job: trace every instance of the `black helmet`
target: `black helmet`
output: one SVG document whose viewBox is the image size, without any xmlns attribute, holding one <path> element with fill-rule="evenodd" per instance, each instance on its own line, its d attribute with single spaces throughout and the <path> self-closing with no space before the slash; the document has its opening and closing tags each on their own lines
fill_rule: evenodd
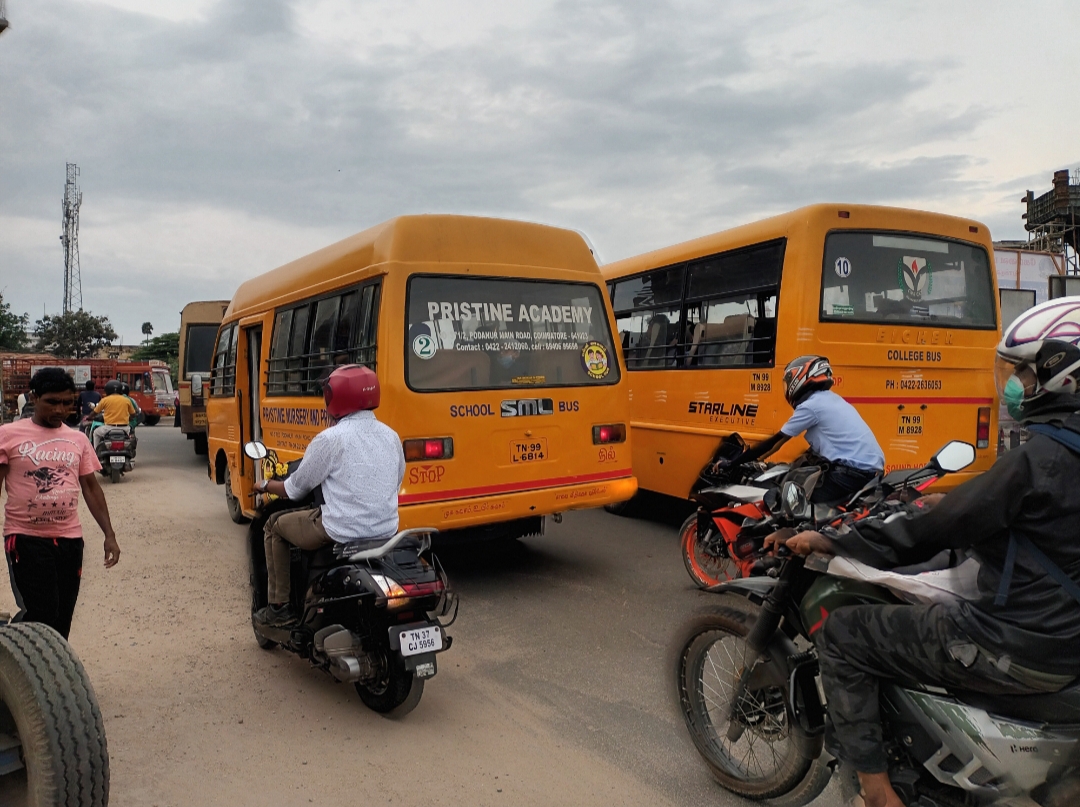
<svg viewBox="0 0 1080 807">
<path fill-rule="evenodd" d="M 828 390 L 834 385 L 831 366 L 827 358 L 819 355 L 804 355 L 790 361 L 786 367 L 783 379 L 785 397 L 791 406 L 795 407 L 812 392 L 820 390 Z"/>
<path fill-rule="evenodd" d="M 130 389 L 129 384 L 122 382 L 120 384 L 120 393 L 126 396 L 129 395 Z"/>
<path fill-rule="evenodd" d="M 122 394 L 122 386 L 120 381 L 114 379 L 107 382 L 104 389 L 106 395 Z"/>
</svg>

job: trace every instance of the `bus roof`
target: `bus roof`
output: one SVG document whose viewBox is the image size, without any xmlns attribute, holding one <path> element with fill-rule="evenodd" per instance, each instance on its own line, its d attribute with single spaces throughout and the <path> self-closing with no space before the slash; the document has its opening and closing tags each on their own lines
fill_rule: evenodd
<svg viewBox="0 0 1080 807">
<path fill-rule="evenodd" d="M 782 237 L 798 228 L 813 225 L 826 229 L 891 229 L 904 231 L 933 233 L 990 246 L 989 228 L 977 221 L 943 214 L 904 208 L 838 203 L 822 203 L 803 207 L 796 210 L 607 264 L 600 269 L 607 280 L 678 263 L 698 257 Z M 847 217 L 839 218 L 839 210 L 848 213 Z M 970 227 L 976 227 L 977 236 Z"/>
<path fill-rule="evenodd" d="M 533 223 L 490 218 L 453 215 L 411 215 L 394 218 L 245 282 L 238 287 L 225 318 L 233 318 L 339 287 L 343 278 L 370 267 L 390 262 L 508 265 L 526 267 L 546 267 L 581 273 L 597 281 L 598 267 L 584 238 L 578 232 Z"/>
<path fill-rule="evenodd" d="M 219 324 L 230 302 L 229 300 L 211 300 L 209 301 L 194 301 L 186 304 L 180 312 L 183 320 L 196 323 L 210 323 Z"/>
</svg>

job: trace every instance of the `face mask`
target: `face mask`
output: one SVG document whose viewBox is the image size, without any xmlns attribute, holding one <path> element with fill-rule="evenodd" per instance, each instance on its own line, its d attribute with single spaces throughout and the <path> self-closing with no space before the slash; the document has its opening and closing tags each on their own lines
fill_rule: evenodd
<svg viewBox="0 0 1080 807">
<path fill-rule="evenodd" d="M 1025 392 L 1024 384 L 1014 375 L 1008 379 L 1003 391 L 1003 398 L 1009 414 L 1014 420 L 1018 421 L 1022 420 L 1023 413 L 1022 408 Z"/>
</svg>

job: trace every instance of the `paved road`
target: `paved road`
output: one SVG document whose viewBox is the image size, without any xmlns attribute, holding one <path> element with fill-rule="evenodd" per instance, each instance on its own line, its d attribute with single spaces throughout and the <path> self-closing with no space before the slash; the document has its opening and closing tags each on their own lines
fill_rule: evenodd
<svg viewBox="0 0 1080 807">
<path fill-rule="evenodd" d="M 694 752 L 671 699 L 667 639 L 682 617 L 709 597 L 693 588 L 681 565 L 671 514 L 667 523 L 622 519 L 597 510 L 567 514 L 563 524 L 548 523 L 547 536 L 528 539 L 511 551 L 459 547 L 439 553 L 462 600 L 452 649 L 439 657 L 440 670 L 415 711 L 401 721 L 387 721 L 364 708 L 354 691 L 281 651 L 258 650 L 248 624 L 244 529 L 229 522 L 221 490 L 206 479 L 205 467 L 176 429 L 163 425 L 141 429 L 138 468 L 118 485 L 104 484 L 123 552 L 116 570 L 101 569 L 100 537 L 84 509 L 88 548 L 83 588 L 71 640 L 87 667 L 103 707 L 113 768 L 113 804 L 497 804 L 744 804 L 715 786 Z M 4 590 L 0 606 L 10 608 L 10 594 Z"/>
</svg>

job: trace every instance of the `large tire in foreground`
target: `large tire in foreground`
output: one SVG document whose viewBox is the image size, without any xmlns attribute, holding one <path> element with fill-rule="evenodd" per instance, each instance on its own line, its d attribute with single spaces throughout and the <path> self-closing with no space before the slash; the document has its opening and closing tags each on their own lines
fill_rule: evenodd
<svg viewBox="0 0 1080 807">
<path fill-rule="evenodd" d="M 194 435 L 194 453 L 199 456 L 204 456 L 208 454 L 208 440 L 206 432 L 201 432 Z"/>
<path fill-rule="evenodd" d="M 692 580 L 701 588 L 706 588 L 740 576 L 739 568 L 731 559 L 714 556 L 707 552 L 698 538 L 698 517 L 695 512 L 686 520 L 680 529 L 680 545 L 685 567 Z"/>
<path fill-rule="evenodd" d="M 755 690 L 745 690 L 738 702 L 732 705 L 735 685 L 744 668 L 744 660 L 748 651 L 745 640 L 759 610 L 748 602 L 724 595 L 708 610 L 698 614 L 683 627 L 675 671 L 679 704 L 692 740 L 715 778 L 723 787 L 736 794 L 754 800 L 776 799 L 792 793 L 812 772 L 813 759 L 804 756 L 788 722 L 787 686 L 765 685 Z"/>
<path fill-rule="evenodd" d="M 355 687 L 361 699 L 368 708 L 387 717 L 401 717 L 412 711 L 420 701 L 424 687 L 424 680 L 416 677 L 412 671 L 407 671 L 398 659 L 397 663 L 390 661 L 381 680 L 370 683 L 356 682 Z"/>
<path fill-rule="evenodd" d="M 156 426 L 160 422 L 161 416 L 159 415 L 146 415 L 144 421 L 145 425 L 150 426 Z"/>
<path fill-rule="evenodd" d="M 66 641 L 54 629 L 39 623 L 19 623 L 0 627 L 0 732 L 17 733 L 26 770 L 27 807 L 105 807 L 109 799 L 109 761 L 103 722 L 93 689 L 81 663 Z"/>
</svg>

